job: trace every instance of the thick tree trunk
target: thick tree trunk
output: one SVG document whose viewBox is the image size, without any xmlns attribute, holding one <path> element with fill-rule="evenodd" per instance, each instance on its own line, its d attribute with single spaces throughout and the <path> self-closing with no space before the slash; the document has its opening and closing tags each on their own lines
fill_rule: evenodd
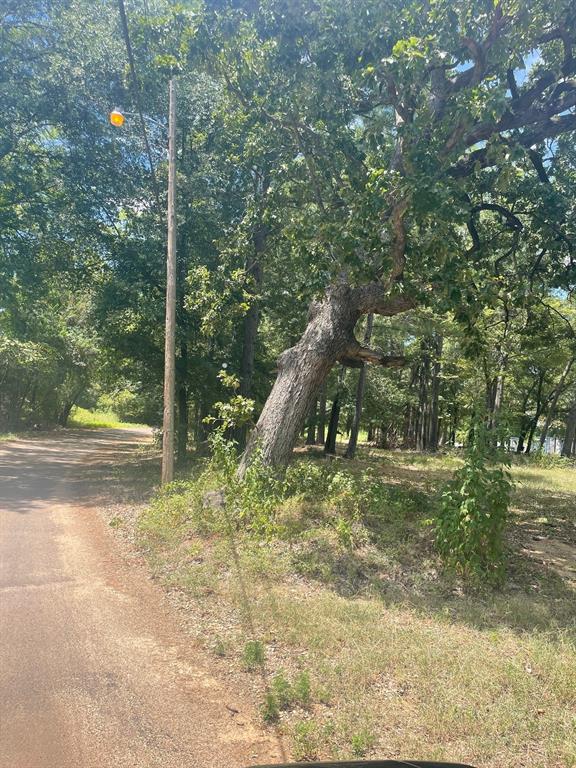
<svg viewBox="0 0 576 768">
<path fill-rule="evenodd" d="M 412 307 L 414 302 L 402 296 L 386 297 L 383 285 L 376 283 L 355 289 L 341 283 L 331 287 L 322 301 L 312 305 L 307 327 L 298 343 L 280 355 L 278 362 L 278 376 L 258 421 L 251 435 L 239 466 L 239 475 L 243 476 L 253 457 L 258 454 L 265 465 L 282 466 L 287 463 L 313 401 L 335 363 L 339 361 L 346 365 L 357 366 L 366 360 L 385 365 L 403 365 L 403 358 L 389 358 L 379 352 L 362 347 L 354 337 L 354 329 L 359 317 L 372 311 L 387 315 L 395 315 Z"/>
<path fill-rule="evenodd" d="M 349 459 L 353 459 L 356 453 L 358 437 L 360 427 L 367 373 L 366 364 L 365 362 L 360 370 L 356 393 L 355 408 L 353 420 L 348 444 L 345 456 Z M 364 338 L 364 345 L 370 344 L 373 328 L 373 315 L 371 312 L 367 317 Z"/>
</svg>

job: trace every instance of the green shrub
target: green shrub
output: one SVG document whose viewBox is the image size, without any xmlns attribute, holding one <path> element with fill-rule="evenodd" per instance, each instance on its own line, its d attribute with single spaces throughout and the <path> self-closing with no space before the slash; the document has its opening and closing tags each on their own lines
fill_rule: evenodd
<svg viewBox="0 0 576 768">
<path fill-rule="evenodd" d="M 95 406 L 98 411 L 109 412 L 116 414 L 119 420 L 123 422 L 152 424 L 159 423 L 161 416 L 155 394 L 137 393 L 128 388 L 121 388 L 99 396 Z"/>
<path fill-rule="evenodd" d="M 446 563 L 466 575 L 474 574 L 498 582 L 503 576 L 503 533 L 507 518 L 512 483 L 510 474 L 504 466 L 497 464 L 498 456 L 487 432 L 480 423 L 475 429 L 475 437 L 467 451 L 464 465 L 456 471 L 452 480 L 447 483 L 442 493 L 440 511 L 435 521 L 436 541 L 440 554 Z"/>
</svg>

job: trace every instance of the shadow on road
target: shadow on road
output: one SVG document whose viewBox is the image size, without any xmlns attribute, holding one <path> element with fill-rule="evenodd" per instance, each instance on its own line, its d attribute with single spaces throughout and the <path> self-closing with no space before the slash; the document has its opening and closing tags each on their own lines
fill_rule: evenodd
<svg viewBox="0 0 576 768">
<path fill-rule="evenodd" d="M 64 503 L 73 498 L 77 502 L 88 496 L 106 496 L 108 483 L 115 480 L 115 471 L 118 467 L 134 460 L 137 455 L 142 462 L 142 446 L 149 443 L 150 431 L 141 429 L 100 429 L 96 430 L 67 430 L 24 440 L 16 440 L 3 443 L 0 449 L 0 510 L 26 514 L 32 511 L 40 502 L 51 501 Z"/>
</svg>

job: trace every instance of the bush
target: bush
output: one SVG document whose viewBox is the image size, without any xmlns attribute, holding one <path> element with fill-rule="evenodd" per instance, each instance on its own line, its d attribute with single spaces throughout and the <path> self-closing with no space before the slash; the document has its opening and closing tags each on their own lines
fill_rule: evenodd
<svg viewBox="0 0 576 768">
<path fill-rule="evenodd" d="M 435 521 L 437 547 L 445 562 L 465 575 L 477 575 L 496 582 L 501 580 L 503 573 L 503 533 L 507 517 L 512 483 L 510 474 L 502 464 L 497 464 L 498 456 L 487 432 L 479 423 L 475 429 L 475 437 L 466 453 L 464 466 L 457 470 L 452 480 L 447 483 L 442 493 L 440 511 Z"/>
</svg>

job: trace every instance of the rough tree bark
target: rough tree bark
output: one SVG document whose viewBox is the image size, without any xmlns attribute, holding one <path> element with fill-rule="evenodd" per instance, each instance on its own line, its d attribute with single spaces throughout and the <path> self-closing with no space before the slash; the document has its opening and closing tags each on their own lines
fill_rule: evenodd
<svg viewBox="0 0 576 768">
<path fill-rule="evenodd" d="M 413 300 L 405 295 L 387 296 L 383 284 L 376 283 L 354 288 L 343 282 L 331 286 L 322 301 L 313 303 L 310 309 L 308 324 L 301 338 L 295 346 L 282 353 L 278 360 L 278 376 L 258 421 L 251 435 L 239 467 L 239 475 L 243 475 L 257 452 L 264 465 L 283 466 L 288 462 L 295 442 L 314 399 L 334 364 L 339 362 L 356 368 L 365 361 L 390 366 L 401 366 L 405 358 L 387 356 L 363 346 L 355 339 L 354 330 L 358 320 L 362 315 L 373 312 L 391 317 L 414 306 Z"/>
</svg>

